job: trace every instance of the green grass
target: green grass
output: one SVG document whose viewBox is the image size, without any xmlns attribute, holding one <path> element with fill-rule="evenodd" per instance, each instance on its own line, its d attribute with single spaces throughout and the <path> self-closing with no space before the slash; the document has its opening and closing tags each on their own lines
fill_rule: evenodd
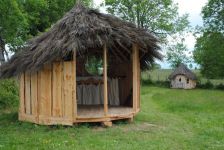
<svg viewBox="0 0 224 150">
<path fill-rule="evenodd" d="M 141 111 L 135 118 L 134 122 L 130 124 L 123 122 L 117 122 L 112 128 L 103 128 L 98 125 L 86 124 L 77 125 L 72 127 L 56 126 L 41 126 L 28 123 L 24 123 L 17 121 L 17 115 L 16 111 L 6 110 L 0 110 L 0 149 L 25 149 L 61 149 L 104 150 L 120 150 L 129 149 L 137 150 L 141 149 L 145 150 L 150 149 L 168 149 L 172 150 L 191 149 L 195 150 L 202 149 L 224 150 L 224 92 L 216 90 L 178 90 L 155 87 L 149 87 L 143 86 L 141 93 L 141 97 L 142 101 L 141 106 Z"/>
<path fill-rule="evenodd" d="M 172 69 L 155 69 L 157 70 L 152 70 L 143 72 L 142 75 L 142 79 L 145 80 L 149 79 L 149 77 L 150 77 L 152 81 L 167 81 L 169 76 L 172 72 Z M 193 70 L 193 71 L 196 75 L 198 79 L 200 79 L 203 84 L 207 82 L 208 80 L 208 79 L 204 78 L 200 73 L 200 70 Z M 214 85 L 223 84 L 224 84 L 224 79 L 209 79 L 209 81 Z"/>
</svg>

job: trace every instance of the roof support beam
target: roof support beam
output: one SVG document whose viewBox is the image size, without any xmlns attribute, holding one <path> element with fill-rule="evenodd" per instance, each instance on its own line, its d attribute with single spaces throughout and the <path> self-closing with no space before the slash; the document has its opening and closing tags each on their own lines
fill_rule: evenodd
<svg viewBox="0 0 224 150">
<path fill-rule="evenodd" d="M 76 50 L 74 50 L 73 53 L 73 67 L 71 68 L 73 68 L 72 72 L 73 76 L 73 122 L 76 120 L 77 116 L 77 99 L 76 96 L 77 98 L 76 93 L 76 87 L 77 89 L 76 82 L 77 84 L 76 79 Z"/>
<path fill-rule="evenodd" d="M 133 72 L 133 108 L 134 112 L 137 112 L 140 105 L 140 69 L 139 52 L 139 48 L 137 44 L 133 44 L 132 51 L 132 64 L 133 70 L 132 68 Z"/>
<path fill-rule="evenodd" d="M 104 65 L 103 69 L 103 73 L 104 87 L 104 115 L 107 116 L 108 116 L 108 94 L 107 79 L 108 81 L 107 76 L 107 50 L 108 52 L 107 48 L 106 43 L 103 48 L 103 67 Z"/>
</svg>

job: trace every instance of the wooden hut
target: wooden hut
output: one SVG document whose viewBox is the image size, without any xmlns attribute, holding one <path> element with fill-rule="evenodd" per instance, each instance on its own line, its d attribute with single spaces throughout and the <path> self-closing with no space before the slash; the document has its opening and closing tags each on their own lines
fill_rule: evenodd
<svg viewBox="0 0 224 150">
<path fill-rule="evenodd" d="M 53 125 L 57 124 L 68 125 L 81 122 L 101 122 L 107 125 L 111 125 L 111 121 L 121 119 L 132 119 L 136 113 L 140 111 L 140 70 L 145 68 L 153 62 L 155 58 L 161 58 L 157 38 L 145 29 L 138 28 L 132 23 L 127 22 L 111 15 L 101 13 L 96 10 L 87 8 L 78 3 L 74 8 L 70 11 L 50 29 L 45 33 L 27 42 L 22 50 L 14 55 L 8 62 L 2 65 L 0 72 L 0 77 L 3 78 L 18 76 L 20 81 L 20 99 L 19 120 L 31 122 L 44 125 Z M 92 58 L 96 58 L 97 62 L 103 64 L 96 69 L 103 70 L 103 74 L 91 74 L 86 67 Z"/>
<path fill-rule="evenodd" d="M 169 78 L 171 81 L 171 88 L 177 88 L 188 89 L 192 89 L 196 87 L 196 75 L 189 69 L 188 69 L 186 65 L 182 64 L 180 64 L 171 74 L 169 77 Z"/>
</svg>

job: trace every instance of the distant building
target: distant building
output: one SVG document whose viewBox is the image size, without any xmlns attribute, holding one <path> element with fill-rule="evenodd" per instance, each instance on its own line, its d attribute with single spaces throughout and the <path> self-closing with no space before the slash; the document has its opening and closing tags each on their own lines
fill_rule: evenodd
<svg viewBox="0 0 224 150">
<path fill-rule="evenodd" d="M 177 88 L 188 89 L 192 89 L 196 87 L 196 79 L 197 79 L 195 74 L 189 69 L 188 69 L 186 65 L 182 64 L 181 64 L 170 74 L 169 78 L 171 82 L 171 88 Z"/>
</svg>

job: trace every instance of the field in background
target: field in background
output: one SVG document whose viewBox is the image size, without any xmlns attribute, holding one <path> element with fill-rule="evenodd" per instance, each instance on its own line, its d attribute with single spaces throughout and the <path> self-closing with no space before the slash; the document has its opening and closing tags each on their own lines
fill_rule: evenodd
<svg viewBox="0 0 224 150">
<path fill-rule="evenodd" d="M 157 70 L 147 71 L 143 72 L 142 75 L 142 79 L 144 80 L 148 80 L 149 78 L 153 81 L 168 81 L 168 77 L 172 72 L 172 70 L 170 69 L 155 69 Z M 205 78 L 201 76 L 200 72 L 201 71 L 197 70 L 192 71 L 195 73 L 197 77 L 201 82 L 203 84 L 207 82 L 209 80 Z M 214 85 L 223 84 L 224 84 L 224 79 L 209 79 L 210 82 Z"/>
<path fill-rule="evenodd" d="M 74 127 L 56 126 L 42 126 L 29 123 L 19 122 L 17 119 L 17 110 L 6 110 L 0 109 L 0 148 L 5 150 L 18 149 L 28 150 L 33 149 L 59 149 L 106 150 L 126 150 L 153 149 L 169 150 L 178 149 L 176 150 L 189 149 L 193 150 L 202 149 L 207 149 L 224 150 L 224 108 L 224 92 L 217 90 L 203 90 L 199 89 L 191 90 L 180 90 L 157 87 L 143 86 L 141 92 L 141 111 L 136 117 L 133 123 L 129 124 L 123 121 L 117 122 L 112 128 L 103 128 L 98 125 L 88 124 L 75 125 Z"/>
</svg>

